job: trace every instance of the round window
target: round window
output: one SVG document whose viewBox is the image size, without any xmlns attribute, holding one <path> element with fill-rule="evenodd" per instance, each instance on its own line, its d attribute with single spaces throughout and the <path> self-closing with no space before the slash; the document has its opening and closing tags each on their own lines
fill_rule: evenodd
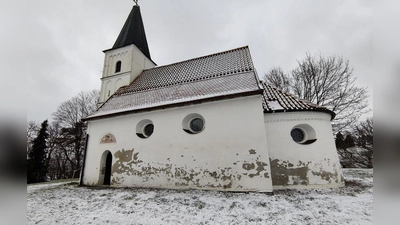
<svg viewBox="0 0 400 225">
<path fill-rule="evenodd" d="M 190 130 L 195 133 L 197 133 L 203 130 L 204 126 L 204 121 L 200 118 L 195 118 L 190 121 Z"/>
<path fill-rule="evenodd" d="M 146 119 L 139 122 L 136 127 L 136 133 L 138 137 L 143 138 L 147 138 L 151 136 L 153 134 L 154 130 L 154 125 L 152 121 L 148 119 Z"/>
<path fill-rule="evenodd" d="M 147 137 L 151 136 L 154 130 L 154 125 L 152 124 L 148 124 L 144 127 L 143 132 L 144 136 Z"/>
<path fill-rule="evenodd" d="M 298 128 L 296 128 L 291 131 L 291 136 L 295 142 L 300 143 L 304 140 L 305 136 L 304 132 L 302 132 L 304 131 Z"/>
<path fill-rule="evenodd" d="M 299 124 L 292 128 L 290 134 L 293 140 L 294 141 L 299 144 L 305 145 L 314 143 L 317 139 L 316 132 L 313 127 L 312 127 L 308 124 Z"/>
<path fill-rule="evenodd" d="M 206 123 L 206 122 L 202 115 L 201 115 L 197 113 L 191 113 L 184 118 L 182 122 L 182 127 L 184 131 L 190 134 L 197 134 L 201 132 L 205 129 Z"/>
</svg>

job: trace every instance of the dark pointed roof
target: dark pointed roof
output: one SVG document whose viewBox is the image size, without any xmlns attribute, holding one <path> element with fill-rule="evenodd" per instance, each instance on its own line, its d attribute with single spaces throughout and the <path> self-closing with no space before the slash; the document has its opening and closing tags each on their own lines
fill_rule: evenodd
<svg viewBox="0 0 400 225">
<path fill-rule="evenodd" d="M 140 11 L 140 7 L 138 5 L 134 5 L 121 31 L 118 37 L 113 46 L 110 50 L 120 48 L 129 45 L 133 44 L 140 49 L 142 53 L 151 59 L 149 50 L 146 37 L 143 23 Z"/>
</svg>

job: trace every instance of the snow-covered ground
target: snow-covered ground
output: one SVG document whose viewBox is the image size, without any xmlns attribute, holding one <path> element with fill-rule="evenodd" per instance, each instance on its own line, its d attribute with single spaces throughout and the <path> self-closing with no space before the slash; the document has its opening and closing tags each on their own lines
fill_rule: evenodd
<svg viewBox="0 0 400 225">
<path fill-rule="evenodd" d="M 79 187 L 76 182 L 65 182 L 45 184 L 27 185 L 27 210 L 28 224 L 286 224 L 360 224 L 364 225 L 372 224 L 373 212 L 373 169 L 343 169 L 347 186 L 337 189 L 297 190 L 289 190 L 275 191 L 273 196 L 259 193 L 233 193 L 191 190 L 187 191 L 122 188 L 95 188 Z"/>
</svg>

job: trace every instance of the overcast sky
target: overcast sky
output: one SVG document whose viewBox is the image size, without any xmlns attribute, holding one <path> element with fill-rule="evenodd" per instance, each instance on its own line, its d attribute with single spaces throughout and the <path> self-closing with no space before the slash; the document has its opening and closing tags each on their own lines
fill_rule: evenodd
<svg viewBox="0 0 400 225">
<path fill-rule="evenodd" d="M 372 21 L 373 14 L 372 1 L 366 0 L 338 1 L 302 0 L 304 1 L 260 0 L 242 1 L 236 0 L 184 0 L 152 0 L 139 0 L 151 57 L 159 66 L 248 45 L 258 74 L 262 75 L 273 67 L 279 66 L 286 71 L 293 69 L 299 60 L 304 59 L 305 53 L 342 56 L 350 61 L 359 86 L 368 86 L 372 96 Z M 104 57 L 102 50 L 111 48 L 115 41 L 134 3 L 130 0 L 87 0 L 83 1 L 73 0 L 38 0 L 28 2 L 26 20 L 27 24 L 26 29 L 9 28 L 20 35 L 27 35 L 27 97 L 27 120 L 35 120 L 39 122 L 49 119 L 59 104 L 71 98 L 81 91 L 100 89 L 100 79 L 102 72 Z M 1 40 L 12 47 L 15 35 L 6 35 L 7 40 Z M 369 100 L 372 105 L 372 97 Z"/>
</svg>

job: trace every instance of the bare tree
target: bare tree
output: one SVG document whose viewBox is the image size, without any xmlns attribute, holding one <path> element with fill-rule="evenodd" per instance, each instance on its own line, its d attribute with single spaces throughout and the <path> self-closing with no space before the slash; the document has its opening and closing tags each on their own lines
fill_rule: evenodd
<svg viewBox="0 0 400 225">
<path fill-rule="evenodd" d="M 369 118 L 365 121 L 360 122 L 353 127 L 351 131 L 346 133 L 346 138 L 344 138 L 340 131 L 336 136 L 336 145 L 338 153 L 340 158 L 341 164 L 345 167 L 352 167 L 373 168 L 373 119 Z"/>
<path fill-rule="evenodd" d="M 291 81 L 289 76 L 286 75 L 281 68 L 277 67 L 276 67 L 272 69 L 264 76 L 264 80 L 269 84 L 274 86 L 278 88 L 284 92 L 290 92 Z"/>
<path fill-rule="evenodd" d="M 99 94 L 99 90 L 93 90 L 89 92 L 81 92 L 71 99 L 62 103 L 57 109 L 57 110 L 53 115 L 53 119 L 57 122 L 63 127 L 74 127 L 77 123 L 81 122 L 81 119 L 87 116 L 91 113 L 95 111 L 97 107 L 96 106 L 98 100 Z"/>
<path fill-rule="evenodd" d="M 354 130 L 356 138 L 356 145 L 359 146 L 365 150 L 362 152 L 360 157 L 362 157 L 361 161 L 364 161 L 363 165 L 365 165 L 365 167 L 372 168 L 373 166 L 373 120 L 372 118 L 368 118 L 364 121 L 362 121 L 355 126 L 353 130 Z"/>
<path fill-rule="evenodd" d="M 34 121 L 29 121 L 27 125 L 27 154 L 29 153 L 32 148 L 33 141 L 36 137 L 39 130 L 40 129 L 39 124 Z"/>
<path fill-rule="evenodd" d="M 349 128 L 357 122 L 360 116 L 369 111 L 367 99 L 368 95 L 366 86 L 361 88 L 355 85 L 356 78 L 353 75 L 353 70 L 349 65 L 349 61 L 337 56 L 323 57 L 322 55 L 314 56 L 307 52 L 305 59 L 298 62 L 298 67 L 293 70 L 289 73 L 283 73 L 281 69 L 277 68 L 271 70 L 262 78 L 267 82 L 302 99 L 309 101 L 318 105 L 326 107 L 336 113 L 336 118 L 332 121 L 334 133 Z"/>
<path fill-rule="evenodd" d="M 56 163 L 60 156 L 64 158 L 66 157 L 61 156 L 64 154 L 62 150 L 58 145 L 58 138 L 61 131 L 61 128 L 59 124 L 60 123 L 54 122 L 49 126 L 48 130 L 49 134 L 48 143 L 48 153 L 46 162 L 48 167 L 48 176 L 51 180 L 67 178 L 66 173 L 67 171 L 64 170 Z"/>
<path fill-rule="evenodd" d="M 53 118 L 55 122 L 53 126 L 55 130 L 54 136 L 55 150 L 52 154 L 53 159 L 49 159 L 49 163 L 52 163 L 51 168 L 55 167 L 57 171 L 56 171 L 54 176 L 70 177 L 73 173 L 73 171 L 81 168 L 83 160 L 83 152 L 85 143 L 86 129 L 86 124 L 80 120 L 96 110 L 96 106 L 100 91 L 94 90 L 89 92 L 81 92 L 76 96 L 69 100 L 62 103 L 53 114 Z"/>
</svg>

